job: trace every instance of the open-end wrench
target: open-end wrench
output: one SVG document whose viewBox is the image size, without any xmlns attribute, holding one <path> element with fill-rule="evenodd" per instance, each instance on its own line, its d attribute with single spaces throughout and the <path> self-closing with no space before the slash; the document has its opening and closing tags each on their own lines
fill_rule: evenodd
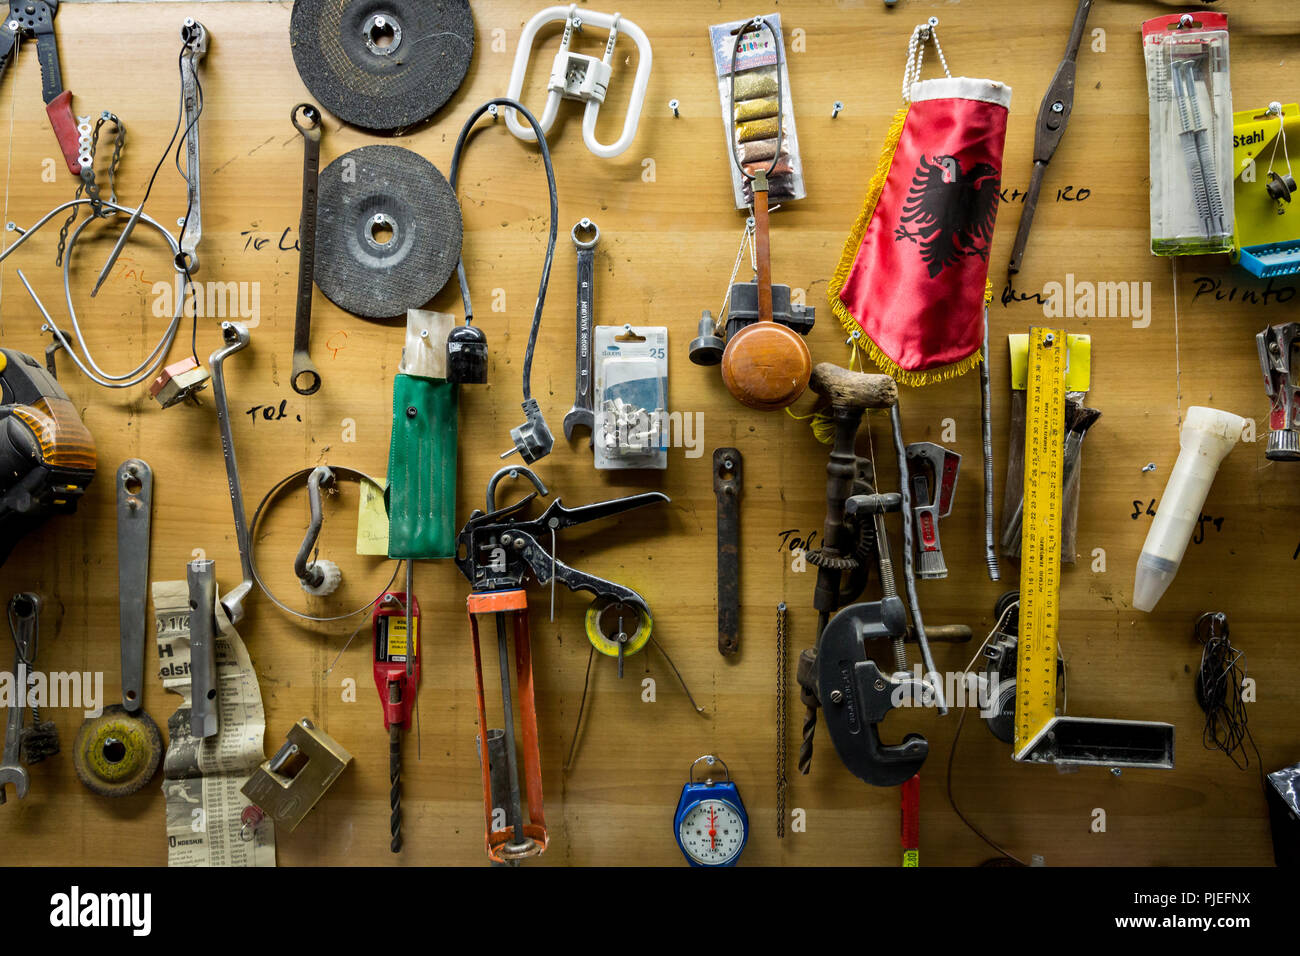
<svg viewBox="0 0 1300 956">
<path fill-rule="evenodd" d="M 177 255 L 176 267 L 192 276 L 198 269 L 197 248 L 202 237 L 202 222 L 200 180 L 200 158 L 198 121 L 202 108 L 202 97 L 197 74 L 198 62 L 207 54 L 209 34 L 205 27 L 195 19 L 187 17 L 183 22 L 180 33 L 185 50 L 180 62 L 185 129 L 187 195 L 187 213 L 183 221 L 184 227 L 179 239 L 180 251 Z"/>
<path fill-rule="evenodd" d="M 571 235 L 577 254 L 576 358 L 576 379 L 574 404 L 563 420 L 563 429 L 566 440 L 571 439 L 575 427 L 585 427 L 590 433 L 594 432 L 594 395 L 592 344 L 594 318 L 594 251 L 600 236 L 598 226 L 588 218 L 583 218 L 573 228 Z M 581 239 L 579 234 L 590 235 L 590 239 Z"/>
<path fill-rule="evenodd" d="M 153 474 L 149 465 L 140 459 L 128 459 L 119 468 L 117 474 L 117 512 L 120 640 L 121 660 L 122 704 L 127 713 L 139 712 L 142 701 L 147 602 Z"/>
<path fill-rule="evenodd" d="M 226 593 L 220 601 L 232 624 L 238 624 L 243 618 L 243 602 L 253 587 L 254 577 L 250 559 L 248 526 L 236 459 L 224 377 L 224 362 L 227 357 L 247 347 L 250 340 L 248 329 L 239 323 L 222 322 L 222 331 L 225 345 L 211 354 L 209 360 L 215 404 L 219 423 L 243 578 L 241 584 Z"/>
<path fill-rule="evenodd" d="M 300 103 L 291 110 L 291 121 L 303 138 L 304 152 L 299 237 L 300 256 L 293 347 L 291 386 L 299 395 L 312 395 L 321 387 L 321 377 L 309 355 L 315 256 L 322 116 L 319 109 L 310 103 Z"/>
<path fill-rule="evenodd" d="M 715 449 L 713 460 L 714 477 L 713 482 L 717 504 L 718 650 L 724 656 L 735 655 L 739 649 L 739 537 L 740 527 L 739 504 L 743 486 L 743 459 L 738 449 L 729 447 Z"/>
<path fill-rule="evenodd" d="M 219 732 L 219 718 L 215 647 L 216 626 L 215 621 L 216 587 L 215 561 L 200 559 L 189 562 L 187 569 L 190 611 L 191 731 L 193 737 L 202 739 L 214 736 Z"/>
<path fill-rule="evenodd" d="M 4 742 L 3 756 L 0 760 L 0 805 L 6 801 L 6 785 L 12 784 L 19 799 L 25 798 L 29 789 L 29 774 L 20 761 L 26 711 L 27 681 L 27 663 L 35 658 L 35 646 L 41 601 L 38 595 L 25 591 L 10 599 L 8 610 L 15 647 L 13 674 L 17 698 L 8 709 Z"/>
</svg>

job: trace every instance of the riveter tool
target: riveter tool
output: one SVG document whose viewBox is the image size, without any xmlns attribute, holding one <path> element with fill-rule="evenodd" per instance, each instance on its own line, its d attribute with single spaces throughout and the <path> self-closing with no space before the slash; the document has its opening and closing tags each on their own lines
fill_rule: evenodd
<svg viewBox="0 0 1300 956">
<path fill-rule="evenodd" d="M 0 26 L 0 80 L 11 61 L 16 57 L 21 40 L 35 39 L 42 80 L 42 94 L 48 116 L 69 170 L 74 175 L 80 175 L 82 169 L 79 136 L 71 104 L 72 93 L 64 89 L 53 21 L 58 9 L 58 0 L 10 0 L 8 15 Z"/>
<path fill-rule="evenodd" d="M 536 497 L 550 493 L 540 479 L 526 467 L 509 466 L 498 471 L 487 484 L 486 512 L 475 510 L 458 536 L 456 563 L 473 589 L 466 602 L 470 620 L 478 700 L 479 740 L 485 819 L 485 844 L 490 861 L 510 864 L 544 853 L 549 839 L 544 816 L 538 730 L 533 684 L 526 586 L 529 576 L 543 586 L 557 581 L 573 591 L 587 591 L 602 600 L 646 610 L 646 602 L 636 591 L 564 564 L 538 540 L 575 525 L 617 516 L 652 503 L 670 501 L 663 493 L 649 492 L 568 509 L 556 498 L 535 520 L 519 517 Z M 502 730 L 488 729 L 478 625 L 480 614 L 495 617 L 502 703 Z M 496 486 L 506 477 L 527 479 L 536 489 L 514 503 L 498 509 L 495 498 Z M 510 675 L 510 628 L 514 634 L 514 658 L 523 750 L 517 753 L 514 714 L 516 702 Z M 523 818 L 526 794 L 528 821 Z M 520 787 L 521 763 L 524 791 Z"/>
<path fill-rule="evenodd" d="M 1020 271 L 1045 172 L 1061 141 L 1073 107 L 1078 53 L 1093 0 L 1079 0 L 1064 58 L 1059 65 L 1041 102 L 1038 115 L 1033 154 L 1033 169 L 1008 267 L 1008 276 L 1014 276 Z"/>
</svg>

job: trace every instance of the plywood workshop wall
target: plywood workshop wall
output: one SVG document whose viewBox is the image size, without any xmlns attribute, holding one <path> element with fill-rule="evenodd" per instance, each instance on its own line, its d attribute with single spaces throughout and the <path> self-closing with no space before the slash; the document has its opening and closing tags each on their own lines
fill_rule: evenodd
<svg viewBox="0 0 1300 956">
<path fill-rule="evenodd" d="M 696 715 L 658 654 L 631 657 L 621 683 L 610 659 L 595 660 L 579 750 L 565 771 L 589 650 L 581 627 L 586 598 L 560 590 L 552 623 L 545 590 L 533 590 L 534 659 L 551 848 L 539 864 L 683 864 L 671 833 L 672 811 L 691 760 L 710 751 L 726 759 L 752 816 L 744 864 L 898 865 L 898 792 L 866 787 L 843 770 L 822 730 L 811 776 L 794 770 L 800 720 L 793 656 L 814 639 L 813 574 L 792 569 L 791 546 L 823 525 L 825 453 L 804 421 L 742 409 L 714 372 L 685 359 L 701 308 L 719 309 L 744 217 L 734 209 L 706 27 L 769 10 L 765 5 L 626 0 L 618 7 L 652 37 L 655 64 L 637 139 L 621 158 L 599 161 L 583 147 L 575 108 L 550 137 L 560 192 L 560 235 L 533 383 L 556 436 L 573 389 L 574 257 L 567 231 L 582 216 L 598 222 L 596 321 L 670 327 L 670 408 L 702 417 L 697 449 L 672 448 L 666 474 L 595 473 L 585 441 L 558 445 L 536 470 L 569 505 L 657 488 L 673 503 L 560 538 L 562 560 L 637 588 L 654 608 L 656 632 L 707 713 Z M 1077 772 L 1016 765 L 973 715 L 965 721 L 953 785 L 964 811 L 1010 849 L 1065 864 L 1265 864 L 1272 860 L 1259 776 L 1204 748 L 1192 680 L 1201 653 L 1190 628 L 1201 611 L 1224 610 L 1259 688 L 1249 723 L 1269 771 L 1297 761 L 1297 467 L 1265 462 L 1263 440 L 1238 447 L 1224 463 L 1205 509 L 1214 516 L 1154 614 L 1131 609 L 1134 563 L 1177 451 L 1179 415 L 1200 402 L 1251 417 L 1267 436 L 1267 409 L 1252 336 L 1294 315 L 1297 282 L 1257 283 L 1219 257 L 1171 263 L 1148 254 L 1147 108 L 1138 23 L 1179 6 L 1135 0 L 1101 0 L 1080 53 L 1075 114 L 1048 174 L 1017 292 L 1038 293 L 1048 281 L 1149 282 L 1149 324 L 1123 317 L 1063 321 L 1093 339 L 1093 404 L 1104 413 L 1085 443 L 1077 563 L 1063 573 L 1062 630 L 1073 714 L 1165 720 L 1178 726 L 1175 771 Z M 248 508 L 289 471 L 328 462 L 383 475 L 403 323 L 361 321 L 316 295 L 313 349 L 325 386 L 306 400 L 289 389 L 301 151 L 288 110 L 307 97 L 288 52 L 289 3 L 63 4 L 57 22 L 66 84 L 79 114 L 113 109 L 130 128 L 119 194 L 133 206 L 175 124 L 177 28 L 185 15 L 200 16 L 213 36 L 204 67 L 202 279 L 256 284 L 260 309 L 250 348 L 226 365 Z M 1034 113 L 1067 41 L 1073 0 L 903 0 L 891 11 L 875 0 L 781 2 L 809 197 L 773 217 L 774 280 L 801 289 L 820 314 L 809 340 L 816 361 L 848 362 L 844 338 L 826 307 L 825 290 L 896 106 L 911 27 L 933 14 L 953 73 L 996 78 L 1014 87 L 992 273 L 996 296 L 991 313 L 997 501 L 1002 503 L 1008 398 L 1006 335 L 1044 321 L 1037 301 L 1002 297 L 1005 265 L 1029 175 Z M 419 744 L 406 740 L 404 853 L 388 853 L 387 742 L 370 675 L 369 625 L 336 660 L 357 622 L 306 628 L 254 593 L 241 628 L 262 684 L 270 753 L 295 719 L 308 715 L 356 755 L 354 763 L 296 832 L 278 835 L 280 864 L 484 864 L 474 686 L 462 578 L 450 563 L 421 562 L 415 570 L 425 629 Z M 100 472 L 75 517 L 57 519 L 23 541 L 0 573 L 0 597 L 35 588 L 50 604 L 39 665 L 48 670 L 104 671 L 107 698 L 117 695 L 118 640 L 113 472 L 126 457 L 144 457 L 156 471 L 152 579 L 180 579 L 195 548 L 216 559 L 219 581 L 231 587 L 239 566 L 213 405 L 160 410 L 143 388 L 120 393 L 95 387 L 60 358 L 60 378 L 98 441 Z M 466 266 L 492 350 L 491 385 L 462 390 L 459 520 L 477 505 L 519 419 L 519 372 L 548 225 L 539 154 L 497 125 L 472 140 L 462 176 Z M 34 768 L 30 796 L 0 808 L 0 863 L 165 864 L 162 777 L 131 799 L 101 800 L 79 785 L 68 754 L 82 715 L 54 710 L 65 753 Z M 980 640 L 992 625 L 992 603 L 1017 577 L 991 584 L 983 566 L 978 382 L 975 375 L 901 395 L 907 440 L 939 440 L 948 419 L 965 462 L 953 514 L 941 527 L 950 577 L 919 585 L 926 623 L 968 623 Z M 79 244 L 73 270 L 79 313 L 103 363 L 133 368 L 159 335 L 152 285 L 173 275 L 159 240 L 139 236 L 96 301 L 85 294 L 113 239 L 103 230 Z M 42 110 L 36 56 L 25 51 L 0 87 L 6 219 L 27 225 L 74 193 Z M 399 140 L 447 172 L 458 128 L 474 106 L 504 91 L 521 26 L 539 4 L 475 0 L 477 43 L 467 82 L 432 124 Z M 1237 107 L 1292 101 L 1299 40 L 1284 0 L 1223 4 L 1232 19 L 1232 83 Z M 882 726 L 887 741 L 921 730 L 933 746 L 922 776 L 921 863 L 970 866 L 992 855 L 947 806 L 943 772 L 959 716 L 899 711 Z M 716 652 L 713 448 L 735 444 L 744 456 L 741 654 L 727 661 Z M 51 228 L 0 271 L 3 345 L 40 355 L 48 340 L 15 268 L 63 315 Z M 790 605 L 789 802 L 806 814 L 806 830 L 775 838 L 775 608 Z M 348 580 L 336 603 L 360 603 L 386 584 L 392 565 L 349 555 L 356 495 L 350 487 L 327 515 L 321 553 L 338 559 Z M 290 564 L 307 517 L 300 491 L 266 522 L 258 553 L 272 587 L 298 601 Z M 184 213 L 184 182 L 165 166 L 148 207 L 165 224 Z M 860 446 L 879 450 L 881 484 L 897 488 L 887 420 L 875 414 Z M 327 120 L 322 161 L 378 139 Z M 161 690 L 151 649 L 145 703 L 161 727 L 179 700 Z M 618 114 L 632 81 L 631 63 L 617 63 L 607 113 Z M 940 670 L 960 670 L 975 647 L 935 647 Z M 216 319 L 199 322 L 197 353 L 205 359 L 221 339 Z M 460 314 L 454 281 L 432 306 Z M 535 56 L 534 74 L 550 64 L 554 36 Z M 602 138 L 611 139 L 622 114 L 602 117 Z M 1106 832 L 1093 832 L 1094 809 L 1105 809 Z"/>
</svg>

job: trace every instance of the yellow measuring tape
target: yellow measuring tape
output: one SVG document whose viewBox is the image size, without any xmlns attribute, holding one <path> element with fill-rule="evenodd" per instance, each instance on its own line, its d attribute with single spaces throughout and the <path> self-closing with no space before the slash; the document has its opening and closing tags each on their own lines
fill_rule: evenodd
<svg viewBox="0 0 1300 956">
<path fill-rule="evenodd" d="M 1022 759 L 1030 743 L 1056 715 L 1060 566 L 1063 505 L 1063 445 L 1068 345 L 1064 330 L 1032 328 L 1029 337 L 1023 516 L 1014 750 L 1015 759 Z"/>
</svg>

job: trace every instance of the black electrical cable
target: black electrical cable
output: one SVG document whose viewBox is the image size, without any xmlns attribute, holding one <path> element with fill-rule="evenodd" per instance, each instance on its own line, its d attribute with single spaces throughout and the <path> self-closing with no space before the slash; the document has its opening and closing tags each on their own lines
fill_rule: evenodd
<svg viewBox="0 0 1300 956">
<path fill-rule="evenodd" d="M 1262 774 L 1262 759 L 1249 729 L 1246 706 L 1241 693 L 1246 676 L 1246 655 L 1231 644 L 1226 615 L 1221 612 L 1208 612 L 1198 617 L 1194 633 L 1203 646 L 1203 652 L 1196 678 L 1195 691 L 1197 701 L 1204 713 L 1203 745 L 1207 750 L 1220 749 L 1239 770 L 1248 770 L 1250 763 L 1247 742 L 1255 754 L 1257 764 Z"/>
<path fill-rule="evenodd" d="M 506 97 L 498 97 L 485 102 L 473 112 L 462 128 L 453 151 L 449 181 L 454 195 L 456 190 L 462 150 L 477 120 L 494 106 L 512 108 L 523 115 L 535 133 L 540 149 L 549 189 L 550 214 L 549 237 L 534 312 L 525 354 L 522 376 L 523 399 L 526 403 L 531 401 L 531 370 L 553 259 L 557 236 L 558 210 L 558 195 L 551 157 L 544 133 L 535 117 L 519 101 Z M 472 309 L 462 250 L 457 266 L 457 273 L 465 311 L 465 325 L 472 324 Z"/>
</svg>

